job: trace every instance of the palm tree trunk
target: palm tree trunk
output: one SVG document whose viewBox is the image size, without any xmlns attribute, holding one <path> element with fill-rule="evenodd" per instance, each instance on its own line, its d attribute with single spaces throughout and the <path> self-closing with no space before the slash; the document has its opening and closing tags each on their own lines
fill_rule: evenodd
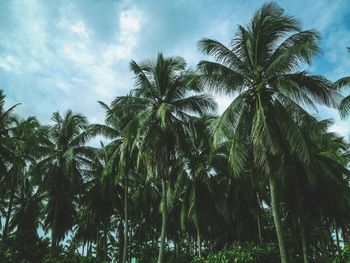
<svg viewBox="0 0 350 263">
<path fill-rule="evenodd" d="M 58 255 L 58 247 L 59 241 L 57 239 L 56 228 L 57 230 L 57 200 L 55 206 L 56 208 L 54 212 L 53 224 L 51 238 L 51 257 L 55 259 Z"/>
<path fill-rule="evenodd" d="M 271 199 L 272 213 L 276 231 L 281 259 L 281 263 L 288 263 L 287 256 L 287 254 L 285 246 L 285 242 L 282 229 L 281 219 L 279 211 L 276 193 L 275 182 L 271 175 L 270 177 L 269 175 L 269 179 L 270 189 Z"/>
<path fill-rule="evenodd" d="M 340 248 L 339 234 L 337 225 L 334 221 L 334 227 L 336 236 L 337 250 L 341 249 Z"/>
<path fill-rule="evenodd" d="M 343 242 L 343 244 L 348 243 L 347 228 L 345 224 L 342 224 L 341 227 Z"/>
<path fill-rule="evenodd" d="M 87 245 L 86 250 L 86 256 L 89 256 L 90 254 L 90 241 L 87 241 L 86 247 Z"/>
<path fill-rule="evenodd" d="M 302 222 L 301 225 L 301 237 L 302 245 L 303 259 L 304 263 L 308 263 L 309 262 L 308 257 L 307 241 L 306 236 L 304 222 Z"/>
<path fill-rule="evenodd" d="M 57 239 L 56 238 L 52 238 L 51 245 L 51 256 L 53 259 L 57 258 L 58 254 L 58 247 L 59 243 Z"/>
<path fill-rule="evenodd" d="M 130 224 L 129 231 L 129 262 L 131 262 L 132 253 L 133 237 L 133 233 L 132 224 Z"/>
<path fill-rule="evenodd" d="M 258 211 L 257 213 L 257 223 L 258 231 L 259 241 L 261 245 L 262 243 L 262 237 L 261 228 L 260 215 Z"/>
<path fill-rule="evenodd" d="M 104 233 L 104 254 L 103 258 L 106 262 L 108 258 L 108 233 L 107 224 L 105 224 Z"/>
<path fill-rule="evenodd" d="M 125 178 L 124 193 L 124 237 L 123 252 L 123 256 L 122 263 L 126 263 L 127 262 L 128 250 L 127 251 L 128 241 L 128 177 L 126 174 Z"/>
<path fill-rule="evenodd" d="M 175 238 L 174 243 L 174 251 L 176 256 L 178 256 L 178 250 L 177 241 Z"/>
<path fill-rule="evenodd" d="M 164 176 L 162 178 L 162 224 L 160 241 L 160 245 L 158 259 L 158 263 L 164 263 L 165 242 L 166 234 L 167 214 L 167 209 L 166 190 L 166 184 Z"/>
<path fill-rule="evenodd" d="M 100 250 L 101 250 L 100 245 L 100 231 L 99 227 L 97 227 L 97 231 L 96 242 L 96 258 L 100 260 L 101 260 L 100 253 L 101 255 Z"/>
<path fill-rule="evenodd" d="M 200 233 L 198 225 L 197 227 L 197 238 L 198 250 L 198 254 L 199 258 L 202 258 L 202 245 Z"/>
<path fill-rule="evenodd" d="M 237 187 L 235 187 L 235 207 L 237 214 L 236 212 L 237 220 L 236 224 L 237 230 L 237 237 L 239 242 L 241 242 L 241 222 L 239 212 L 240 211 L 239 196 Z"/>
<path fill-rule="evenodd" d="M 82 257 L 84 257 L 86 255 L 84 253 L 85 251 L 86 242 L 84 238 L 84 241 L 82 245 Z M 87 256 L 87 255 L 86 256 Z"/>
</svg>

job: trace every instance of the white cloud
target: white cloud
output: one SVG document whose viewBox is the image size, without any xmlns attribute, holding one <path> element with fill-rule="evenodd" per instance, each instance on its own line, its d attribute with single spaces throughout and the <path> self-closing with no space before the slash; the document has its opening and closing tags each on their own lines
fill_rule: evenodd
<svg viewBox="0 0 350 263">
<path fill-rule="evenodd" d="M 140 29 L 141 28 L 140 21 L 141 23 L 142 14 L 141 12 L 135 9 L 130 9 L 125 11 L 124 10 L 121 14 L 120 21 L 120 26 L 122 31 L 122 35 L 124 33 L 128 34 L 129 32 L 133 33 L 137 33 Z"/>
<path fill-rule="evenodd" d="M 342 136 L 347 139 L 349 138 L 350 132 L 350 125 L 349 121 L 342 121 L 338 120 L 330 127 L 329 131 L 334 132 Z"/>
<path fill-rule="evenodd" d="M 19 63 L 15 57 L 11 55 L 5 55 L 0 58 L 0 68 L 1 68 L 6 71 L 11 71 L 15 69 L 15 68 L 19 66 Z"/>
<path fill-rule="evenodd" d="M 118 36 L 117 44 L 109 45 L 105 52 L 104 51 L 103 57 L 110 65 L 120 59 L 124 59 L 129 58 L 133 50 L 137 43 L 138 35 L 141 28 L 141 22 L 144 22 L 143 16 L 142 12 L 134 8 L 132 8 L 121 12 L 120 16 L 119 23 L 120 28 Z"/>
<path fill-rule="evenodd" d="M 226 110 L 229 105 L 230 105 L 234 98 L 233 96 L 219 95 L 216 94 L 215 97 L 216 103 L 217 101 L 218 109 L 218 113 L 221 114 Z"/>
<path fill-rule="evenodd" d="M 83 113 L 93 121 L 102 120 L 103 112 L 97 104 L 97 100 L 111 101 L 115 96 L 124 95 L 132 88 L 132 75 L 128 70 L 129 59 L 152 58 L 159 49 L 167 55 L 181 55 L 194 67 L 202 57 L 195 43 L 202 37 L 215 38 L 227 45 L 236 31 L 236 24 L 246 24 L 252 14 L 260 5 L 252 1 L 237 6 L 228 1 L 222 1 L 215 6 L 208 0 L 199 5 L 195 1 L 163 4 L 150 1 L 142 3 L 132 0 L 124 1 L 74 1 L 64 0 L 58 1 L 14 0 L 6 1 L 10 7 L 7 13 L 14 22 L 6 32 L 4 23 L 0 30 L 0 71 L 2 75 L 0 86 L 5 88 L 10 100 L 16 102 L 23 102 L 22 114 L 37 114 L 41 120 L 47 120 L 53 111 L 58 109 L 63 111 L 69 108 Z M 349 30 L 337 23 L 335 31 L 333 25 L 343 19 L 346 1 L 340 1 L 330 7 L 328 1 L 316 3 L 307 0 L 307 6 L 315 6 L 314 11 L 321 16 L 310 16 L 309 8 L 302 8 L 306 4 L 285 2 L 286 11 L 299 17 L 307 24 L 307 29 L 311 26 L 326 32 L 323 44 L 324 55 L 333 65 L 327 74 L 334 78 L 350 74 L 350 56 L 345 50 L 346 43 L 350 43 Z M 350 134 L 350 128 L 335 115 L 328 115 L 321 112 L 321 118 L 330 116 L 338 120 L 332 128 L 343 134 Z M 218 112 L 222 113 L 234 98 L 215 94 L 218 105 Z M 319 72 L 323 65 L 316 65 L 315 70 Z"/>
<path fill-rule="evenodd" d="M 70 25 L 69 30 L 74 33 L 84 38 L 88 38 L 89 36 L 89 34 L 85 25 L 82 21 L 80 21 L 74 24 Z"/>
</svg>

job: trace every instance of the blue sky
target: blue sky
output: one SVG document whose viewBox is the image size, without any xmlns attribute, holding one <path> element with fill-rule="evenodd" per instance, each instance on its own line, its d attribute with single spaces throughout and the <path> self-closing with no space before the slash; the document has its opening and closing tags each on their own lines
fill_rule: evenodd
<svg viewBox="0 0 350 263">
<path fill-rule="evenodd" d="M 96 101 L 101 100 L 108 103 L 117 96 L 126 94 L 133 86 L 132 75 L 127 67 L 131 59 L 138 61 L 155 57 L 158 52 L 163 52 L 166 56 L 182 55 L 192 67 L 204 58 L 196 47 L 197 41 L 203 37 L 214 38 L 226 44 L 233 37 L 237 24 L 247 24 L 252 15 L 265 1 L 255 0 L 124 0 L 117 1 L 107 0 L 40 0 L 0 0 L 0 88 L 4 90 L 7 96 L 7 105 L 22 102 L 16 111 L 20 116 L 36 115 L 43 124 L 48 122 L 53 111 L 63 112 L 70 108 L 74 111 L 85 114 L 91 122 L 102 122 L 104 112 Z M 350 55 L 344 47 L 350 46 L 350 5 L 348 0 L 312 0 L 288 1 L 277 1 L 289 14 L 294 15 L 302 21 L 305 29 L 315 28 L 320 31 L 322 38 L 320 44 L 324 52 L 314 59 L 314 63 L 310 68 L 311 72 L 324 75 L 332 81 L 350 74 Z M 336 122 L 332 129 L 348 137 L 350 133 L 350 121 L 340 121 L 336 111 L 322 107 L 319 111 L 320 118 L 334 118 Z M 230 99 L 223 96 L 216 96 L 220 112 L 228 106 Z"/>
</svg>

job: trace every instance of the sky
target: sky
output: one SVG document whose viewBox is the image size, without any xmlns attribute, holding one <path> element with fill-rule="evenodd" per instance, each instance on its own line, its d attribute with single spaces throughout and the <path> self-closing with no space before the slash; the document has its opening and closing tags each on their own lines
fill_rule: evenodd
<svg viewBox="0 0 350 263">
<path fill-rule="evenodd" d="M 133 87 L 133 76 L 129 69 L 129 62 L 133 60 L 139 62 L 145 59 L 153 59 L 160 51 L 166 56 L 178 55 L 183 56 L 191 67 L 195 67 L 200 60 L 205 58 L 197 48 L 197 41 L 204 37 L 214 38 L 225 44 L 229 44 L 235 33 L 237 25 L 246 25 L 254 13 L 265 1 L 255 0 L 110 0 L 0 0 L 0 88 L 7 94 L 6 106 L 21 103 L 16 109 L 16 113 L 23 117 L 34 115 L 43 123 L 49 123 L 53 111 L 64 113 L 67 109 L 86 115 L 91 123 L 101 123 L 104 119 L 104 111 L 96 101 L 102 101 L 109 103 L 117 96 L 126 95 Z M 314 74 L 321 74 L 333 81 L 341 77 L 350 75 L 350 55 L 345 49 L 350 46 L 350 0 L 302 0 L 296 1 L 275 1 L 289 13 L 302 21 L 303 29 L 317 29 L 322 37 L 320 44 L 323 52 L 315 57 L 313 65 L 307 69 Z M 350 119 L 341 122 L 336 110 L 320 107 L 317 115 L 321 118 L 332 118 L 336 121 L 331 129 L 348 138 L 350 134 Z M 215 95 L 218 105 L 218 113 L 222 112 L 230 103 L 230 98 Z"/>
</svg>

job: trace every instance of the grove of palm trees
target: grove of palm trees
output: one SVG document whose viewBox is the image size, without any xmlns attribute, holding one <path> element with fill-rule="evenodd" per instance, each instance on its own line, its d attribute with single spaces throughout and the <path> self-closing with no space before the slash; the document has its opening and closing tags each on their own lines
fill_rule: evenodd
<svg viewBox="0 0 350 263">
<path fill-rule="evenodd" d="M 131 61 L 129 67 L 134 76 L 134 85 L 129 93 L 115 98 L 110 104 L 100 101 L 95 105 L 105 110 L 105 121 L 100 123 L 91 123 L 82 112 L 53 112 L 49 125 L 40 123 L 35 116 L 23 118 L 14 112 L 23 105 L 5 106 L 6 94 L 0 90 L 0 263 L 90 263 L 105 262 L 138 263 L 341 263 L 350 262 L 350 163 L 349 140 L 329 130 L 334 120 L 320 118 L 316 108 L 322 106 L 338 110 L 342 119 L 346 119 L 350 112 L 350 96 L 343 97 L 342 93 L 350 84 L 350 77 L 345 76 L 334 83 L 323 76 L 309 73 L 305 68 L 310 68 L 314 58 L 320 51 L 319 43 L 320 35 L 316 29 L 304 29 L 299 20 L 286 12 L 274 2 L 268 2 L 256 11 L 248 24 L 238 26 L 229 43 L 221 43 L 215 39 L 203 38 L 198 41 L 198 49 L 207 59 L 198 62 L 197 67 L 190 68 L 183 57 L 162 55 L 143 61 Z M 222 114 L 217 114 L 216 94 L 224 95 L 232 101 Z"/>
</svg>

